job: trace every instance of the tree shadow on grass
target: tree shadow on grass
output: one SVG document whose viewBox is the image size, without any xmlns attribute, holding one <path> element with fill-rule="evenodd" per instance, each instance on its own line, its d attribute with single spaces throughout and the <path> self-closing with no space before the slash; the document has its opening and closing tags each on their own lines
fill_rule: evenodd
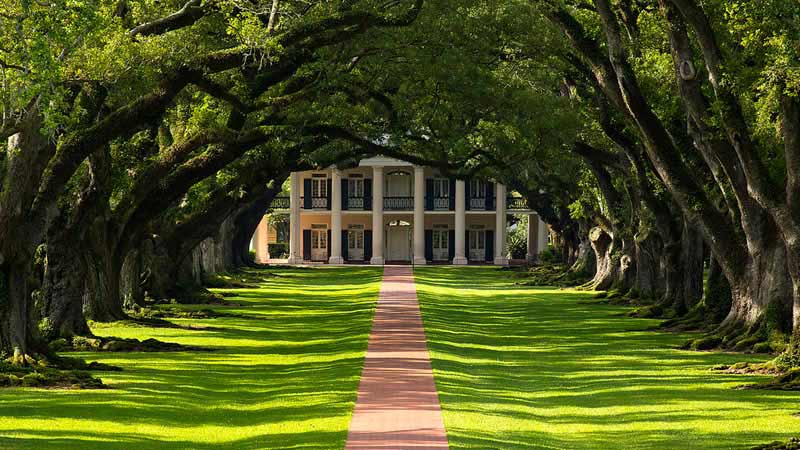
<svg viewBox="0 0 800 450">
<path fill-rule="evenodd" d="M 800 434 L 800 420 L 790 416 L 799 408 L 796 393 L 739 391 L 730 388 L 762 378 L 713 372 L 710 367 L 744 359 L 756 361 L 764 357 L 681 351 L 675 348 L 691 335 L 648 331 L 657 321 L 618 316 L 627 308 L 589 302 L 592 293 L 515 285 L 517 280 L 504 271 L 485 267 L 479 268 L 418 268 L 415 273 L 429 348 L 451 448 L 499 449 L 532 448 L 637 448 L 670 449 L 742 448 Z"/>
<path fill-rule="evenodd" d="M 51 391 L 32 389 L 12 389 L 0 391 L 0 449 L 177 449 L 258 448 L 319 449 L 342 448 L 354 404 L 381 276 L 380 269 L 325 268 L 312 270 L 270 269 L 265 273 L 282 275 L 263 277 L 260 289 L 228 289 L 232 299 L 246 299 L 242 306 L 211 305 L 214 310 L 244 314 L 207 319 L 174 319 L 179 324 L 214 325 L 214 329 L 194 330 L 117 325 L 98 328 L 96 333 L 127 337 L 150 337 L 190 345 L 202 345 L 218 349 L 212 353 L 84 353 L 80 355 L 124 367 L 123 373 L 100 374 L 110 389 L 93 391 Z M 188 304 L 187 309 L 210 306 Z"/>
</svg>

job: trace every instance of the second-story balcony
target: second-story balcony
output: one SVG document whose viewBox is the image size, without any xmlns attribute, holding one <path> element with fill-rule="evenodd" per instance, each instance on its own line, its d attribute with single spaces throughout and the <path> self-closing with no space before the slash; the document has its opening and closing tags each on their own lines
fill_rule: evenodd
<svg viewBox="0 0 800 450">
<path fill-rule="evenodd" d="M 450 210 L 450 197 L 433 197 L 433 210 L 438 211 L 446 211 Z"/>
<path fill-rule="evenodd" d="M 353 196 L 351 197 L 347 197 L 346 202 L 346 210 L 365 210 L 365 199 L 363 196 L 357 197 L 359 196 Z"/>
<path fill-rule="evenodd" d="M 384 197 L 384 211 L 412 211 L 414 207 L 414 196 L 403 196 L 401 197 Z"/>
<path fill-rule="evenodd" d="M 316 196 L 308 198 L 304 196 L 300 197 L 300 202 L 302 209 L 319 209 L 324 210 L 329 209 L 329 202 L 328 197 L 324 196 Z"/>
<path fill-rule="evenodd" d="M 312 201 L 311 205 L 312 209 L 328 209 L 328 198 L 326 197 L 312 197 Z"/>
<path fill-rule="evenodd" d="M 290 209 L 290 196 L 277 196 L 273 198 L 269 208 L 271 210 L 286 210 Z"/>
</svg>

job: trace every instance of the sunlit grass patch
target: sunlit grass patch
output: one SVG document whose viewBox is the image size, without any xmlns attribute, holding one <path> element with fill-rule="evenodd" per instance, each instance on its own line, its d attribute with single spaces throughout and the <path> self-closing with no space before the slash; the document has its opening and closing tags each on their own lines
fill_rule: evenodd
<svg viewBox="0 0 800 450">
<path fill-rule="evenodd" d="M 650 331 L 659 321 L 624 317 L 627 308 L 602 304 L 586 292 L 522 286 L 506 272 L 492 267 L 427 267 L 414 270 L 436 381 L 451 449 L 511 449 L 534 448 L 581 449 L 745 449 L 755 445 L 800 435 L 800 419 L 791 415 L 800 411 L 800 395 L 795 393 L 733 390 L 737 386 L 766 378 L 762 376 L 726 374 L 709 370 L 715 366 L 744 360 L 761 361 L 764 357 L 676 350 L 690 336 Z"/>
<path fill-rule="evenodd" d="M 173 319 L 174 323 L 204 327 L 208 329 L 155 328 L 118 324 L 99 326 L 94 330 L 99 335 L 142 339 L 151 338 L 194 346 L 212 348 L 213 352 L 139 353 L 84 353 L 79 355 L 122 367 L 124 372 L 98 374 L 109 388 L 101 391 L 59 391 L 32 389 L 9 389 L 0 391 L 0 448 L 5 449 L 232 449 L 342 449 L 354 403 L 381 276 L 380 268 L 324 268 L 310 269 L 274 269 L 258 279 L 258 287 L 219 289 L 233 305 L 185 305 L 183 309 L 212 309 L 230 314 L 215 319 Z"/>
</svg>

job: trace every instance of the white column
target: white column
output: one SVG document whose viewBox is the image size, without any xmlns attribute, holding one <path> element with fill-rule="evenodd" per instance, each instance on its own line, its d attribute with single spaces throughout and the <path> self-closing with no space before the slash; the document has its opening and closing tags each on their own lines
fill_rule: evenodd
<svg viewBox="0 0 800 450">
<path fill-rule="evenodd" d="M 299 264 L 303 263 L 303 256 L 300 249 L 301 231 L 301 223 L 300 211 L 301 207 L 300 200 L 300 177 L 298 172 L 292 172 L 290 176 L 290 252 L 288 262 L 290 264 Z"/>
<path fill-rule="evenodd" d="M 344 264 L 344 260 L 342 256 L 341 239 L 342 226 L 341 207 L 342 203 L 341 196 L 341 172 L 335 167 L 332 172 L 331 191 L 331 237 L 330 241 L 331 249 L 331 255 L 329 259 L 329 264 Z"/>
<path fill-rule="evenodd" d="M 369 264 L 379 265 L 383 265 L 385 261 L 383 253 L 384 245 L 384 224 L 383 213 L 384 199 L 383 190 L 384 186 L 383 167 L 375 166 L 373 169 L 373 185 L 372 214 L 373 220 L 372 233 L 373 237 L 372 248 L 372 257 Z"/>
<path fill-rule="evenodd" d="M 538 248 L 540 252 L 543 251 L 547 248 L 549 241 L 549 229 L 546 223 L 544 222 L 537 216 L 536 218 L 538 222 L 538 229 L 539 227 L 538 234 L 539 238 L 538 239 Z"/>
<path fill-rule="evenodd" d="M 468 260 L 466 256 L 465 247 L 466 222 L 465 207 L 465 181 L 461 180 L 456 180 L 456 187 L 455 210 L 455 255 L 452 264 L 457 265 L 464 265 L 468 264 Z"/>
<path fill-rule="evenodd" d="M 424 167 L 420 166 L 414 166 L 414 199 L 413 242 L 414 256 L 413 263 L 416 265 L 426 265 L 425 250 L 425 233 L 424 229 L 425 213 L 424 209 L 425 205 L 425 190 Z"/>
<path fill-rule="evenodd" d="M 268 250 L 269 217 L 266 214 L 259 223 L 253 237 L 253 247 L 256 254 L 255 261 L 256 263 L 265 264 L 269 262 L 270 256 Z"/>
<path fill-rule="evenodd" d="M 494 264 L 504 266 L 508 265 L 509 260 L 506 254 L 507 221 L 506 198 L 506 186 L 496 182 L 496 198 L 495 202 L 496 206 L 495 244 Z"/>
<path fill-rule="evenodd" d="M 526 258 L 529 263 L 535 262 L 540 251 L 539 242 L 539 216 L 536 214 L 528 214 L 527 241 L 527 251 Z"/>
</svg>

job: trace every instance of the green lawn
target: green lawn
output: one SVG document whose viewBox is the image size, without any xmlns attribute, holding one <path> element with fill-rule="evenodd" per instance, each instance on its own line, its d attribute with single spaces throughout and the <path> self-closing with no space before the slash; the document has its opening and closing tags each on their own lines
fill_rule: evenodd
<svg viewBox="0 0 800 450">
<path fill-rule="evenodd" d="M 0 389 L 0 448 L 5 449 L 216 449 L 342 449 L 355 398 L 382 271 L 368 268 L 324 268 L 320 269 L 274 269 L 275 277 L 265 277 L 260 289 L 234 289 L 236 296 L 228 299 L 243 306 L 216 308 L 243 316 L 203 320 L 175 320 L 179 323 L 213 327 L 203 331 L 176 329 L 115 326 L 96 330 L 98 334 L 140 338 L 153 337 L 167 341 L 219 349 L 209 353 L 187 353 L 85 354 L 86 358 L 124 367 L 123 373 L 98 373 L 111 389 L 97 390 Z"/>
<path fill-rule="evenodd" d="M 757 381 L 762 377 L 718 374 L 708 371 L 715 364 L 764 359 L 733 354 L 687 352 L 674 349 L 688 336 L 646 331 L 658 321 L 623 317 L 626 308 L 599 304 L 586 293 L 516 286 L 506 273 L 493 268 L 416 268 L 417 287 L 450 444 L 453 449 L 583 448 L 606 449 L 634 448 L 677 449 L 748 448 L 753 445 L 800 435 L 800 418 L 791 416 L 800 410 L 800 394 L 730 389 L 740 384 Z"/>
</svg>

